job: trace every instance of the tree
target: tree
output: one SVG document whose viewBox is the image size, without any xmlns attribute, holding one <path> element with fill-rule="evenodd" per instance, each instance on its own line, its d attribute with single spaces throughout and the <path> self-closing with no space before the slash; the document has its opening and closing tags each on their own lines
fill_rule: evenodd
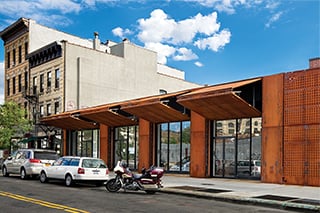
<svg viewBox="0 0 320 213">
<path fill-rule="evenodd" d="M 0 106 L 0 148 L 8 149 L 10 146 L 10 142 L 13 137 L 18 136 L 23 137 L 24 133 L 29 132 L 31 129 L 31 122 L 27 119 L 25 117 L 25 110 L 20 107 L 17 103 L 13 102 L 7 102 Z"/>
</svg>

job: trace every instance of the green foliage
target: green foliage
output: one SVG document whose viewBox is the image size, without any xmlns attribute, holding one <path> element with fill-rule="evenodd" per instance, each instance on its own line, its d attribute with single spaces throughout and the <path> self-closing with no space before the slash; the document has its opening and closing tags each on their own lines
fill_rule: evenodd
<svg viewBox="0 0 320 213">
<path fill-rule="evenodd" d="M 5 148 L 5 149 L 10 147 L 10 142 L 12 137 L 18 136 L 22 137 L 25 133 L 31 130 L 31 124 L 29 120 L 25 118 L 25 110 L 21 108 L 14 102 L 7 102 L 0 106 L 0 148 Z"/>
</svg>

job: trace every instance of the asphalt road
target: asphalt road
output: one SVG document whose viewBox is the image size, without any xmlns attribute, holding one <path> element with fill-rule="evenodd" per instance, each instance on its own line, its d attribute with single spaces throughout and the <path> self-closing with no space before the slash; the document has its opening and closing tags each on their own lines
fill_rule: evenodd
<svg viewBox="0 0 320 213">
<path fill-rule="evenodd" d="M 0 176 L 0 213 L 16 213 L 27 212 L 48 213 L 69 212 L 96 213 L 115 212 L 119 213 L 123 212 L 127 213 L 146 212 L 154 213 L 160 212 L 171 213 L 195 213 L 199 212 L 204 213 L 220 212 L 237 213 L 241 212 L 246 213 L 254 212 L 265 213 L 282 213 L 290 211 L 264 207 L 231 203 L 185 196 L 161 193 L 157 193 L 154 195 L 149 195 L 143 192 L 127 192 L 111 193 L 106 191 L 104 187 L 99 187 L 87 185 L 77 185 L 73 187 L 65 187 L 62 183 L 54 182 L 43 184 L 38 180 L 22 180 L 18 177 L 11 176 L 7 177 Z"/>
</svg>

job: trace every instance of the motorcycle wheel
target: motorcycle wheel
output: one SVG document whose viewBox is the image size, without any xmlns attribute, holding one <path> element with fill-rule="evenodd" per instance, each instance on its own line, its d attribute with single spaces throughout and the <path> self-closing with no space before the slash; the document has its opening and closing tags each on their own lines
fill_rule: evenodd
<svg viewBox="0 0 320 213">
<path fill-rule="evenodd" d="M 108 181 L 107 182 L 105 186 L 108 191 L 111 192 L 115 192 L 119 191 L 121 187 L 121 183 L 114 178 L 112 179 L 111 179 Z"/>
</svg>

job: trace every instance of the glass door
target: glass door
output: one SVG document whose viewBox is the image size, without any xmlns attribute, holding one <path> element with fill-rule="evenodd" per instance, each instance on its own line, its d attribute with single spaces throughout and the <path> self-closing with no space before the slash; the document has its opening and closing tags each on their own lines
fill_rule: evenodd
<svg viewBox="0 0 320 213">
<path fill-rule="evenodd" d="M 217 177 L 231 177 L 235 175 L 235 145 L 235 138 L 233 137 L 219 137 L 214 140 L 214 144 L 213 157 L 215 163 L 213 164 L 214 166 L 214 170 L 213 168 L 214 173 L 213 175 Z"/>
</svg>

